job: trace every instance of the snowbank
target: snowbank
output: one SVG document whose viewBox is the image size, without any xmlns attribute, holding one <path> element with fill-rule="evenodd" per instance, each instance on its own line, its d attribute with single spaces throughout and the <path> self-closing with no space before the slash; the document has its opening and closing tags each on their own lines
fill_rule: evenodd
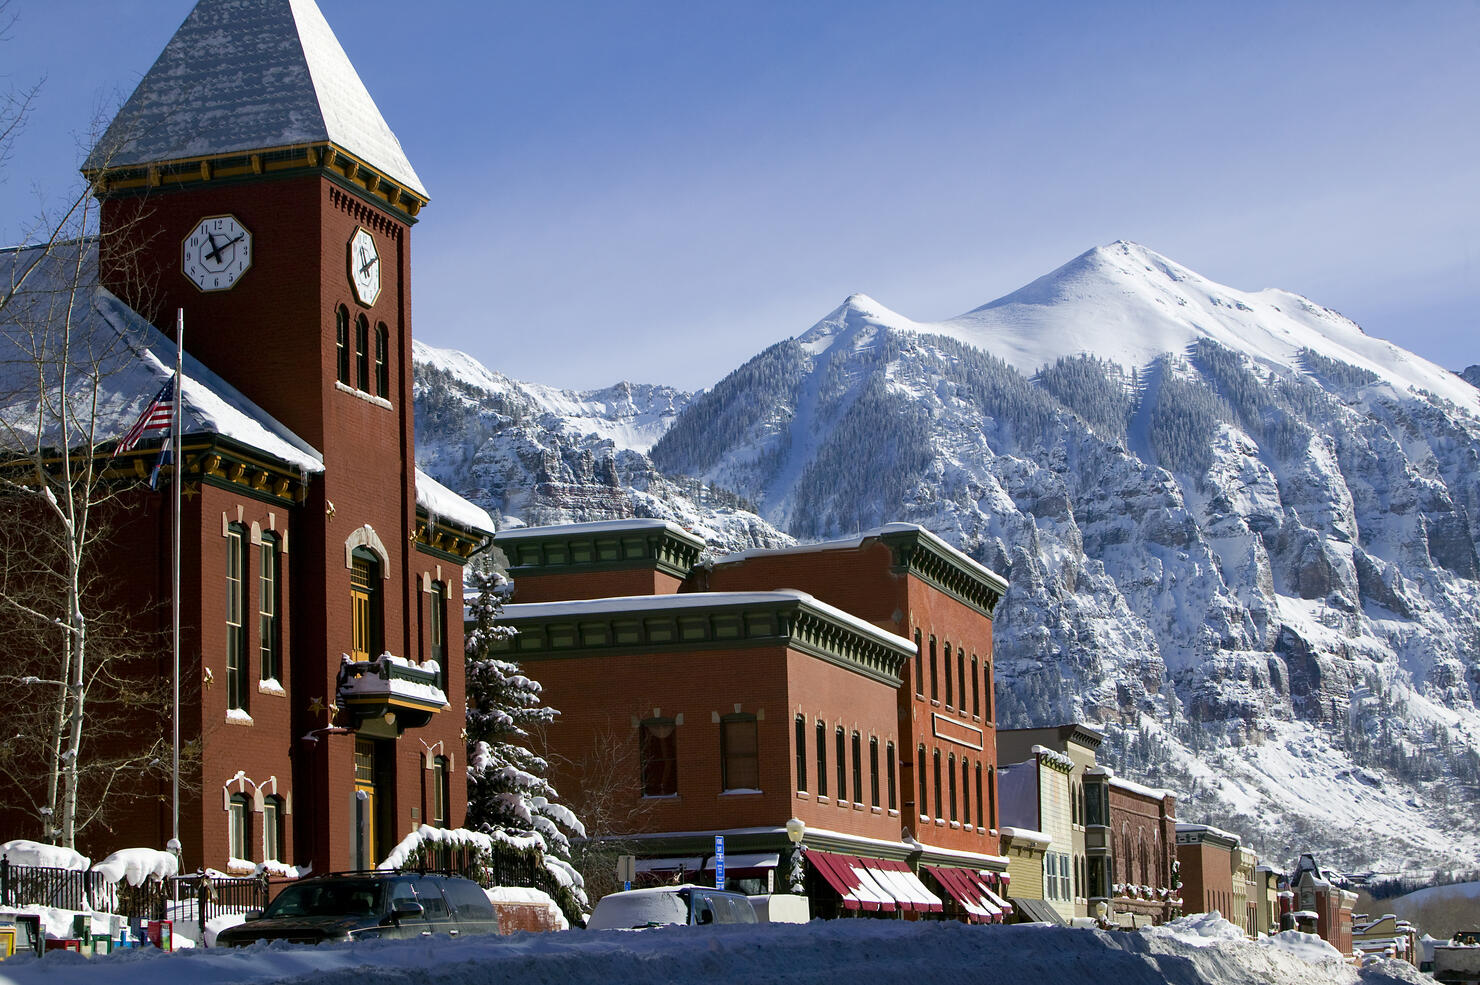
<svg viewBox="0 0 1480 985">
<path fill-rule="evenodd" d="M 49 867 L 80 871 L 87 870 L 91 865 L 90 859 L 69 848 L 41 843 L 24 839 L 16 839 L 0 844 L 0 855 L 6 856 L 13 865 Z"/>
<path fill-rule="evenodd" d="M 152 877 L 157 880 L 178 875 L 178 859 L 172 853 L 146 848 L 132 848 L 116 851 L 92 868 L 104 874 L 105 878 L 114 883 L 126 879 L 130 887 L 137 887 Z"/>
<path fill-rule="evenodd" d="M 478 938 L 363 942 L 312 947 L 274 943 L 239 949 L 197 950 L 169 955 L 145 949 L 125 951 L 87 961 L 69 954 L 7 960 L 2 975 L 13 985 L 157 985 L 162 979 L 212 985 L 273 982 L 300 985 L 351 985 L 412 980 L 427 985 L 455 985 L 515 981 L 523 985 L 695 983 L 750 982 L 855 985 L 858 981 L 915 980 L 923 973 L 938 981 L 1070 982 L 1083 980 L 1090 968 L 1096 980 L 1177 985 L 1342 985 L 1433 984 L 1410 966 L 1381 961 L 1361 970 L 1340 962 L 1312 964 L 1281 949 L 1231 941 L 1195 948 L 1174 934 L 1111 933 L 1034 925 L 982 927 L 951 923 L 841 920 L 800 925 L 772 924 L 661 928 L 641 933 L 576 931 Z"/>
<path fill-rule="evenodd" d="M 1212 912 L 1187 915 L 1165 925 L 1143 928 L 1141 932 L 1154 937 L 1168 937 L 1195 947 L 1205 947 L 1220 942 L 1241 942 L 1246 940 L 1244 932 L 1221 916 L 1217 910 Z"/>
</svg>

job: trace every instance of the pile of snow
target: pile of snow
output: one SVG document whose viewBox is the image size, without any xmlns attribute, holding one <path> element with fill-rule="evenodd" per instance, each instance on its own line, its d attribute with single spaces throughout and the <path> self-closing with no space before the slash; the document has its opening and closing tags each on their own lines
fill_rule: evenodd
<svg viewBox="0 0 1480 985">
<path fill-rule="evenodd" d="M 91 860 L 72 849 L 23 839 L 16 839 L 0 844 L 0 855 L 8 859 L 12 865 L 36 866 L 65 869 L 75 871 L 84 871 L 91 867 Z"/>
<path fill-rule="evenodd" d="M 1210 912 L 1187 915 L 1164 925 L 1143 928 L 1142 933 L 1155 937 L 1171 938 L 1194 947 L 1205 947 L 1221 942 L 1243 942 L 1247 940 L 1243 930 L 1223 918 L 1218 910 Z"/>
<path fill-rule="evenodd" d="M 484 852 L 492 852 L 494 843 L 499 841 L 521 852 L 543 847 L 536 836 L 515 837 L 502 833 L 488 834 L 463 828 L 455 829 L 440 828 L 423 824 L 404 838 L 376 868 L 387 870 L 404 868 L 416 850 L 424 844 L 442 845 L 457 848 L 465 847 Z"/>
<path fill-rule="evenodd" d="M 116 851 L 92 868 L 101 873 L 111 882 L 117 883 L 125 879 L 131 887 L 137 887 L 149 879 L 160 880 L 178 875 L 178 858 L 171 853 L 148 848 L 130 848 Z"/>
<path fill-rule="evenodd" d="M 1263 939 L 1259 942 L 1262 946 L 1278 949 L 1308 962 L 1315 963 L 1332 960 L 1342 961 L 1345 957 L 1335 947 L 1316 935 L 1292 930 L 1287 930 Z"/>
<path fill-rule="evenodd" d="M 840 920 L 829 922 L 661 928 L 643 932 L 585 931 L 453 939 L 335 943 L 312 947 L 277 942 L 238 949 L 197 950 L 171 955 L 140 948 L 93 959 L 55 953 L 42 960 L 20 957 L 6 961 L 3 972 L 13 985 L 49 985 L 70 980 L 95 985 L 154 985 L 165 979 L 212 985 L 270 982 L 312 985 L 411 980 L 431 985 L 516 981 L 523 985 L 569 985 L 574 981 L 621 985 L 672 983 L 756 982 L 855 985 L 859 980 L 916 979 L 925 970 L 935 980 L 971 982 L 984 980 L 1024 982 L 1078 982 L 1090 968 L 1098 980 L 1186 985 L 1373 985 L 1433 983 L 1409 965 L 1378 961 L 1360 969 L 1337 961 L 1313 964 L 1283 950 L 1240 941 L 1196 948 L 1173 934 L 1111 933 L 1036 925 L 980 927 L 955 923 Z"/>
</svg>

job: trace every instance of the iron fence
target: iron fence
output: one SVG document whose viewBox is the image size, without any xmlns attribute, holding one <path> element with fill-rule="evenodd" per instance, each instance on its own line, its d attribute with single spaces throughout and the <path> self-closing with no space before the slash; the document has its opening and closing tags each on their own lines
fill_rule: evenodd
<svg viewBox="0 0 1480 985">
<path fill-rule="evenodd" d="M 13 864 L 7 857 L 0 857 L 0 905 L 11 906 L 41 905 L 70 910 L 104 909 L 100 904 L 111 902 L 112 885 L 100 872 Z"/>
</svg>

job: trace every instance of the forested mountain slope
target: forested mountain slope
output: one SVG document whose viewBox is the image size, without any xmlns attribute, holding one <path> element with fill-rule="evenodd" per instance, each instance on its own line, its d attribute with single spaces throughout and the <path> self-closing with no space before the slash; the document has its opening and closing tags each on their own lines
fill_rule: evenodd
<svg viewBox="0 0 1480 985">
<path fill-rule="evenodd" d="M 1480 717 L 1475 706 L 1480 654 L 1480 392 L 1461 378 L 1362 331 L 1341 315 L 1283 291 L 1244 292 L 1216 284 L 1136 244 L 1116 243 L 1090 252 L 1014 294 L 944 323 L 917 323 L 857 294 L 801 336 L 774 345 L 685 406 L 650 454 L 664 474 L 688 474 L 746 496 L 770 522 L 803 540 L 833 537 L 895 519 L 923 524 L 1011 579 L 997 617 L 996 644 L 1004 723 L 1018 725 L 1084 719 L 1109 729 L 1111 758 L 1132 774 L 1182 790 L 1181 816 L 1239 829 L 1278 862 L 1299 849 L 1325 851 L 1323 861 L 1352 867 L 1472 859 L 1480 838 L 1470 820 L 1480 801 Z"/>
</svg>

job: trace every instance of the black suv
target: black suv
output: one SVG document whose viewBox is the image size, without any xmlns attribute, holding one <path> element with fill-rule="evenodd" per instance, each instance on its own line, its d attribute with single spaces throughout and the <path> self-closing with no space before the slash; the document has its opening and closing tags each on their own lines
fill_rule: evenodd
<svg viewBox="0 0 1480 985">
<path fill-rule="evenodd" d="M 221 931 L 216 937 L 216 946 L 245 946 L 260 940 L 283 940 L 314 945 L 326 941 L 424 937 L 436 934 L 498 934 L 498 915 L 485 893 L 471 880 L 453 876 L 396 872 L 323 875 L 287 884 L 263 911 L 248 913 L 247 922 Z"/>
</svg>

